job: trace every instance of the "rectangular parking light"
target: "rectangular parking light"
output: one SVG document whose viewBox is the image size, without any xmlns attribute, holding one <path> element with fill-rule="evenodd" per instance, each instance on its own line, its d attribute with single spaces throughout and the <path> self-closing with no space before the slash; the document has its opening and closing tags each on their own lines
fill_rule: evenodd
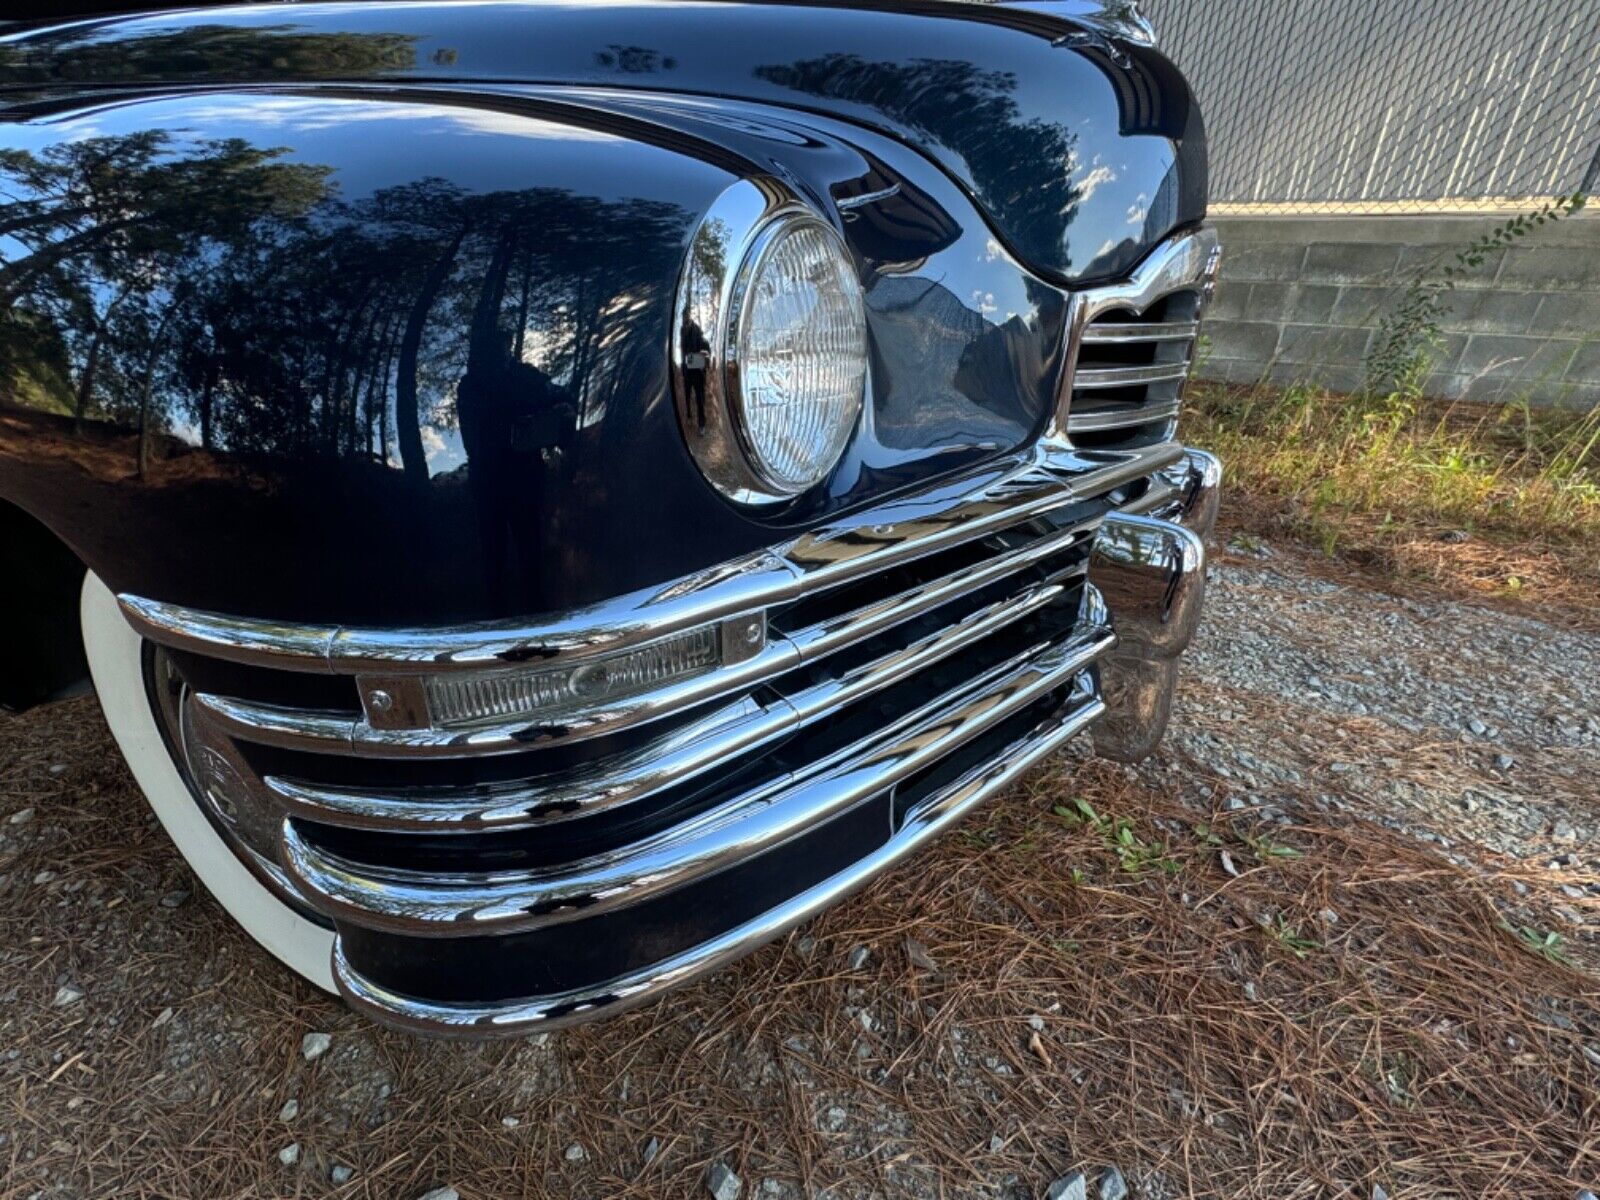
<svg viewBox="0 0 1600 1200">
<path fill-rule="evenodd" d="M 483 674 L 470 673 L 429 676 L 425 682 L 427 709 L 433 725 L 441 727 L 468 726 L 523 717 L 553 716 L 600 707 L 708 672 L 723 662 L 721 623 L 701 626 L 636 646 L 584 658 L 569 665 Z"/>
</svg>

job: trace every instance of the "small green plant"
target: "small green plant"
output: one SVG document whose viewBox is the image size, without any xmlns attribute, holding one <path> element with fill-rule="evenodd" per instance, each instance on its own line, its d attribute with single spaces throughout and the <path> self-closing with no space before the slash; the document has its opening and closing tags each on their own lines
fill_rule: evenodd
<svg viewBox="0 0 1600 1200">
<path fill-rule="evenodd" d="M 1275 841 L 1265 836 L 1258 837 L 1247 834 L 1241 834 L 1241 839 L 1261 860 L 1280 859 L 1292 859 L 1302 857 L 1302 852 L 1295 848 Z"/>
<path fill-rule="evenodd" d="M 1410 282 L 1394 306 L 1381 317 L 1366 361 L 1366 383 L 1369 393 L 1419 398 L 1442 340 L 1441 324 L 1449 298 L 1459 284 L 1483 266 L 1492 252 L 1509 246 L 1541 226 L 1565 218 L 1585 207 L 1586 195 L 1578 192 L 1549 201 L 1531 212 L 1512 217 L 1460 250 L 1434 278 L 1424 271 Z"/>
<path fill-rule="evenodd" d="M 1170 874 L 1179 871 L 1178 863 L 1167 855 L 1165 846 L 1147 842 L 1137 834 L 1132 822 L 1126 818 L 1108 818 L 1098 813 L 1088 801 L 1075 796 L 1069 805 L 1055 805 L 1052 811 L 1072 825 L 1081 825 L 1100 836 L 1105 846 L 1115 854 L 1123 870 L 1136 874 L 1153 867 Z"/>
<path fill-rule="evenodd" d="M 1550 962 L 1565 966 L 1571 966 L 1572 962 L 1565 949 L 1564 940 L 1560 934 L 1553 931 L 1542 932 L 1530 926 L 1513 924 L 1501 918 L 1499 925 L 1501 929 L 1511 934 L 1521 948 Z"/>
<path fill-rule="evenodd" d="M 1264 923 L 1262 927 L 1281 947 L 1300 959 L 1305 959 L 1313 952 L 1322 948 L 1319 941 L 1301 936 L 1298 926 L 1289 924 L 1282 915 L 1278 914 L 1271 922 Z"/>
</svg>

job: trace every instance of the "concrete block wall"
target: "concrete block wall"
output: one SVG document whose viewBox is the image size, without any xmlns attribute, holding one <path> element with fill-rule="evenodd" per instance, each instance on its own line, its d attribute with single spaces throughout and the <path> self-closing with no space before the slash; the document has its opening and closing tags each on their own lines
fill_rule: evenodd
<svg viewBox="0 0 1600 1200">
<path fill-rule="evenodd" d="M 1224 246 L 1221 279 L 1205 324 L 1210 346 L 1201 373 L 1236 382 L 1312 382 L 1338 390 L 1353 390 L 1363 382 L 1365 357 L 1378 321 L 1421 270 L 1436 273 L 1466 246 L 1507 218 L 1398 215 L 1315 217 L 1276 216 L 1214 217 Z M 1496 250 L 1451 295 L 1428 392 L 1442 397 L 1504 402 L 1526 396 L 1532 403 L 1600 406 L 1600 214 L 1587 212 L 1538 228 L 1506 249 Z"/>
</svg>

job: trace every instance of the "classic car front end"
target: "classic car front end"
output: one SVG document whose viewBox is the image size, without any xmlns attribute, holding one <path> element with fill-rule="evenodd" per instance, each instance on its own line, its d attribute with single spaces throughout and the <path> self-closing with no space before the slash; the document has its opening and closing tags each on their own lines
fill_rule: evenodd
<svg viewBox="0 0 1600 1200">
<path fill-rule="evenodd" d="M 751 951 L 863 885 L 1082 731 L 1105 756 L 1136 762 L 1162 737 L 1179 658 L 1195 630 L 1220 479 L 1217 461 L 1176 441 L 1183 389 L 1219 253 L 1204 217 L 1204 138 L 1190 94 L 1128 4 L 815 3 L 303 5 L 82 23 L 3 38 L 7 394 L 0 398 L 0 527 L 60 540 L 47 574 L 82 572 L 81 641 L 114 736 L 178 847 L 225 906 L 278 957 L 379 1020 L 426 1034 L 522 1034 L 622 1010 Z M 31 601 L 17 628 L 74 649 L 13 670 L 16 698 L 51 692 L 79 644 L 59 610 Z"/>
</svg>

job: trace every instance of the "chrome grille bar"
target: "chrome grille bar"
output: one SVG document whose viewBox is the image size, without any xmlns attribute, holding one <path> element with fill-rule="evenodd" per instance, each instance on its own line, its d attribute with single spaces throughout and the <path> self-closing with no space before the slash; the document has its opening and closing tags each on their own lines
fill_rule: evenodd
<svg viewBox="0 0 1600 1200">
<path fill-rule="evenodd" d="M 620 731 L 734 693 L 862 640 L 1026 568 L 1092 534 L 1099 520 L 1094 517 L 1042 542 L 1002 554 L 963 573 L 920 586 L 813 627 L 773 635 L 752 658 L 596 708 L 464 728 L 378 728 L 360 714 L 307 710 L 211 694 L 196 697 L 208 717 L 233 738 L 284 748 L 375 757 L 455 756 L 508 753 Z M 706 575 L 731 580 L 741 601 L 788 602 L 943 550 L 1021 526 L 1073 503 L 1101 494 L 1181 460 L 1181 447 L 1164 443 L 1139 450 L 1109 452 L 1072 461 L 1073 472 L 1060 457 L 1034 455 L 937 488 L 894 500 L 783 545 L 784 570 L 763 575 L 769 581 L 753 591 L 749 576 L 729 568 L 692 577 L 691 592 Z M 653 590 L 671 621 L 694 624 L 673 588 Z M 343 630 L 336 636 L 343 646 L 364 637 L 369 645 L 393 644 L 396 634 Z M 442 645 L 459 638 L 469 642 L 483 627 L 426 633 Z M 630 604 L 612 630 L 630 629 L 640 609 Z M 700 615 L 731 616 L 721 594 Z M 543 633 L 523 626 L 519 645 L 543 644 Z M 125 603 L 137 626 L 152 611 L 149 605 Z M 183 620 L 176 610 L 164 610 L 160 633 Z M 775 551 L 759 557 L 779 561 Z M 571 617 L 555 623 L 569 629 Z M 605 644 L 616 647 L 621 632 Z M 502 633 L 492 645 L 507 644 Z M 272 626 L 274 636 L 288 627 Z"/>
<path fill-rule="evenodd" d="M 1136 449 L 1077 454 L 1053 448 L 1035 449 L 848 516 L 763 551 L 601 604 L 528 622 L 486 622 L 457 626 L 369 629 L 228 617 L 124 594 L 118 599 L 128 620 L 142 636 L 167 646 L 233 662 L 320 673 L 425 673 L 571 661 L 597 651 L 635 644 L 708 621 L 765 609 L 1026 521 L 1076 501 L 1093 498 L 1180 460 L 1182 449 L 1174 442 Z"/>
<path fill-rule="evenodd" d="M 1179 414 L 1181 405 L 1176 400 L 1163 404 L 1148 403 L 1120 408 L 1079 411 L 1073 415 L 1072 428 L 1081 432 L 1091 432 L 1141 426 L 1160 420 L 1175 420 Z"/>
<path fill-rule="evenodd" d="M 1129 344 L 1192 339 L 1197 335 L 1200 324 L 1195 321 L 1165 323 L 1122 323 L 1106 322 L 1085 327 L 1081 340 L 1082 344 Z"/>
<path fill-rule="evenodd" d="M 1215 233 L 1206 228 L 1164 244 L 1125 282 L 1081 292 L 1075 297 L 1068 349 L 1071 370 L 1065 386 L 1067 399 L 1066 436 L 1142 429 L 1169 432 L 1180 408 L 1173 384 L 1181 384 L 1190 372 L 1199 325 L 1199 312 L 1214 280 L 1219 254 Z M 1172 297 L 1187 293 L 1194 297 L 1168 320 L 1121 320 L 1106 317 L 1141 317 Z M 1079 398 L 1101 390 L 1150 388 L 1141 399 L 1078 404 Z M 1139 346 L 1148 346 L 1149 362 L 1126 361 Z"/>
<path fill-rule="evenodd" d="M 350 960 L 342 941 L 335 944 L 333 968 L 338 989 L 353 1008 L 380 1022 L 420 1034 L 472 1038 L 520 1036 L 619 1014 L 732 962 L 850 895 L 957 821 L 978 804 L 1015 781 L 1099 717 L 1106 707 L 1091 688 L 1081 686 L 1071 705 L 1010 742 L 992 761 L 976 766 L 924 799 L 881 847 L 835 875 L 738 926 L 648 967 L 592 986 L 522 1000 L 478 1004 L 435 1001 L 401 994 L 366 977 Z"/>
<path fill-rule="evenodd" d="M 1054 601 L 1064 590 L 1055 583 L 992 604 L 901 649 L 763 706 L 746 697 L 691 726 L 629 754 L 556 779 L 535 779 L 500 788 L 405 790 L 403 794 L 379 789 L 342 787 L 268 775 L 264 784 L 291 814 L 319 823 L 372 828 L 464 833 L 517 828 L 588 815 L 645 799 L 668 785 L 688 780 L 734 757 L 801 728 L 832 711 L 899 682 Z"/>
<path fill-rule="evenodd" d="M 411 872 L 367 866 L 318 850 L 289 819 L 281 836 L 285 864 L 292 880 L 319 908 L 363 925 L 416 935 L 459 936 L 465 933 L 508 933 L 595 915 L 684 884 L 778 844 L 929 765 L 1070 680 L 1116 643 L 1109 626 L 1095 625 L 1065 644 L 1038 646 L 928 702 L 888 726 L 809 765 L 799 778 L 781 775 L 765 786 L 618 852 L 544 872 L 503 872 L 480 875 Z"/>
<path fill-rule="evenodd" d="M 1176 363 L 1135 366 L 1080 369 L 1075 373 L 1074 386 L 1080 390 L 1114 388 L 1184 380 L 1188 373 L 1190 363 L 1186 359 Z"/>
</svg>

